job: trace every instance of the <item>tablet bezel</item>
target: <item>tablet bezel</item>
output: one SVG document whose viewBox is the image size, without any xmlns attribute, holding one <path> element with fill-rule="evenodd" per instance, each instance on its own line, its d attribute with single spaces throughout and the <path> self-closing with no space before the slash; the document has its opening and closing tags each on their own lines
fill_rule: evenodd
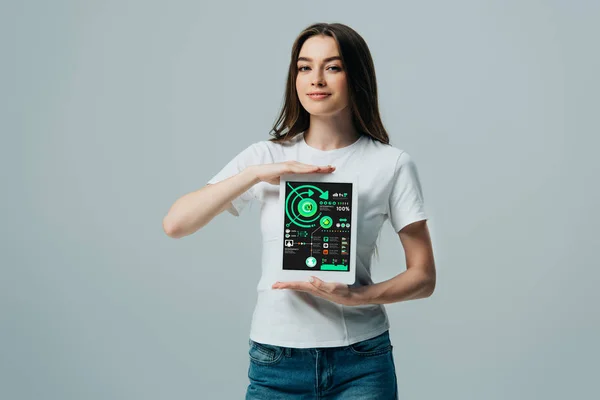
<svg viewBox="0 0 600 400">
<path fill-rule="evenodd" d="M 307 281 L 310 276 L 315 276 L 326 282 L 336 282 L 350 285 L 355 283 L 356 277 L 356 247 L 358 227 L 357 220 L 358 192 L 358 180 L 356 176 L 352 177 L 343 177 L 334 173 L 327 174 L 293 174 L 281 175 L 280 180 L 279 213 L 281 218 L 279 221 L 280 225 L 278 229 L 279 233 L 278 256 L 279 268 L 277 272 L 277 280 L 282 282 L 297 281 Z M 352 183 L 351 218 L 349 264 L 349 271 L 298 270 L 283 270 L 283 243 L 285 232 L 285 198 L 287 181 L 292 182 L 302 181 L 320 183 L 320 182 L 343 183 Z"/>
</svg>

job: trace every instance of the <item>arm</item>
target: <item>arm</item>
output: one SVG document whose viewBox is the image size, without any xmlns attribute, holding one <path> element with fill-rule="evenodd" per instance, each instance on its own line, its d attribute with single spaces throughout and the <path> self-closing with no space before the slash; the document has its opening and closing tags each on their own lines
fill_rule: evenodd
<svg viewBox="0 0 600 400">
<path fill-rule="evenodd" d="M 246 191 L 260 181 L 253 167 L 247 167 L 239 173 L 217 183 L 208 185 L 196 191 L 187 194 L 177 200 L 172 206 L 163 220 L 163 228 L 166 234 L 173 238 L 178 238 L 192 234 L 204 226 L 209 222 L 217 215 L 231 206 L 231 201 Z"/>
<path fill-rule="evenodd" d="M 371 285 L 358 287 L 353 290 L 359 304 L 385 304 L 428 297 L 432 295 L 435 288 L 436 278 L 436 272 L 431 241 L 426 220 L 421 220 L 405 226 L 398 234 L 405 251 L 407 270 L 386 281 Z"/>
<path fill-rule="evenodd" d="M 240 172 L 218 182 L 204 187 L 182 197 L 175 202 L 163 220 L 163 228 L 169 237 L 178 238 L 194 233 L 208 223 L 217 215 L 232 206 L 231 202 L 256 184 L 263 181 L 273 184 L 279 184 L 279 177 L 284 174 L 317 173 L 330 173 L 335 170 L 335 166 L 322 166 L 306 164 L 295 161 L 286 161 L 277 163 L 256 164 L 245 167 Z"/>
</svg>

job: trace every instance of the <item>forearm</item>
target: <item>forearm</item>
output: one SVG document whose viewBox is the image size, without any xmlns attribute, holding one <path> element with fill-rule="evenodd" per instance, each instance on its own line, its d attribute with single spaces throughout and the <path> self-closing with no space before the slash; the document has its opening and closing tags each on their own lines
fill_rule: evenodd
<svg viewBox="0 0 600 400">
<path fill-rule="evenodd" d="M 428 297 L 432 294 L 435 286 L 435 277 L 431 277 L 424 273 L 422 269 L 410 268 L 409 269 L 386 281 L 375 284 L 357 287 L 353 289 L 359 304 L 385 304 Z"/>
<path fill-rule="evenodd" d="M 239 173 L 229 178 L 217 183 L 206 186 L 198 190 L 185 195 L 180 198 L 174 203 L 163 221 L 163 226 L 165 231 L 169 236 L 177 238 L 192 234 L 204 226 L 220 213 L 228 207 L 232 200 L 236 198 L 249 189 L 259 181 L 252 168 L 247 168 Z"/>
</svg>

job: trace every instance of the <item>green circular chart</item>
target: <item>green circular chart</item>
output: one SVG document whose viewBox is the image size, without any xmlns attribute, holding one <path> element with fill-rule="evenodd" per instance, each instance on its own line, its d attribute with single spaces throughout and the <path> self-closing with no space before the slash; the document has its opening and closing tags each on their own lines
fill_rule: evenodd
<svg viewBox="0 0 600 400">
<path fill-rule="evenodd" d="M 330 228 L 333 224 L 333 222 L 332 218 L 328 216 L 325 216 L 320 219 L 320 224 L 322 228 L 326 229 Z"/>
</svg>

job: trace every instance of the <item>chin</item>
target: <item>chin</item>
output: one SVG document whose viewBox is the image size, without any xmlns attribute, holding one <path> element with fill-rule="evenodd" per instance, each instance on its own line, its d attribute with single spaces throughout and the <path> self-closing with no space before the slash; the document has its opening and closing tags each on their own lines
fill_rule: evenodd
<svg viewBox="0 0 600 400">
<path fill-rule="evenodd" d="M 342 109 L 335 107 L 322 108 L 316 107 L 312 106 L 314 107 L 305 107 L 305 108 L 309 114 L 317 116 L 332 116 L 340 112 Z"/>
<path fill-rule="evenodd" d="M 333 104 L 317 103 L 309 102 L 302 105 L 306 111 L 313 115 L 322 115 L 324 116 L 333 115 L 343 110 L 345 107 L 337 104 Z"/>
</svg>

